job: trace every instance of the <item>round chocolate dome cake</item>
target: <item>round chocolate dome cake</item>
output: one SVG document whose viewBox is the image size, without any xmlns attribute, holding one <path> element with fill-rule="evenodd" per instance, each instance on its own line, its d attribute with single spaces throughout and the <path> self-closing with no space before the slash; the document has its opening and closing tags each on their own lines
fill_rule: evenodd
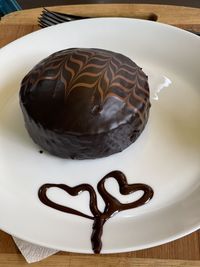
<svg viewBox="0 0 200 267">
<path fill-rule="evenodd" d="M 147 122 L 150 109 L 148 78 L 141 68 L 136 65 L 132 60 L 121 54 L 101 49 L 85 48 L 72 48 L 57 52 L 46 58 L 36 65 L 25 77 L 22 82 L 20 92 L 20 103 L 25 121 L 25 125 L 33 141 L 45 150 L 54 155 L 65 158 L 80 159 L 88 159 L 104 157 L 122 151 L 136 140 L 144 128 Z"/>
</svg>

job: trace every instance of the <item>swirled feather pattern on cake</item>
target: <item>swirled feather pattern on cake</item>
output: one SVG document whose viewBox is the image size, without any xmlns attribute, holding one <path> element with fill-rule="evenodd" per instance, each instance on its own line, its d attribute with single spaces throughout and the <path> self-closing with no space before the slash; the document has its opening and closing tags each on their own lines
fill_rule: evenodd
<svg viewBox="0 0 200 267">
<path fill-rule="evenodd" d="M 36 65 L 25 77 L 22 82 L 20 93 L 20 101 L 25 120 L 26 127 L 29 133 L 35 142 L 41 144 L 41 141 L 47 133 L 51 136 L 50 140 L 46 137 L 46 143 L 50 142 L 52 146 L 56 147 L 54 139 L 58 140 L 62 135 L 82 138 L 87 143 L 89 142 L 86 137 L 90 137 L 96 135 L 101 138 L 105 134 L 108 136 L 114 133 L 123 134 L 127 131 L 128 137 L 124 136 L 124 138 L 128 138 L 129 142 L 123 140 L 119 150 L 120 152 L 137 138 L 146 124 L 148 117 L 150 105 L 148 79 L 145 73 L 129 58 L 121 54 L 101 49 L 91 48 L 72 48 L 57 52 L 48 57 Z M 66 157 L 73 157 L 77 158 L 77 153 L 72 152 L 73 156 L 67 154 Z M 46 149 L 52 153 L 52 149 L 47 149 L 48 145 L 41 145 Z M 102 154 L 111 154 L 110 149 L 106 149 L 110 152 Z M 114 140 L 109 140 L 112 144 Z M 59 154 L 54 151 L 53 154 Z M 113 135 L 111 139 L 115 139 Z"/>
</svg>

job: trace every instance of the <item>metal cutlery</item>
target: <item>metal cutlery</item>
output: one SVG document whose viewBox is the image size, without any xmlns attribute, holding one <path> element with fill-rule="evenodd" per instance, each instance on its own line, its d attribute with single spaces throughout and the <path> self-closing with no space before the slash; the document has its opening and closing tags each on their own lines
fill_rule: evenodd
<svg viewBox="0 0 200 267">
<path fill-rule="evenodd" d="M 85 19 L 89 17 L 85 17 L 73 15 L 61 13 L 60 12 L 50 11 L 45 8 L 44 9 L 41 15 L 38 19 L 38 23 L 41 28 L 43 28 L 51 26 L 65 22 L 69 22 L 71 21 Z"/>
<path fill-rule="evenodd" d="M 68 14 L 62 13 L 61 12 L 49 11 L 48 9 L 44 8 L 39 18 L 38 19 L 38 25 L 42 28 L 48 27 L 51 26 L 62 23 L 67 22 L 78 20 L 86 19 L 90 17 L 88 17 L 80 16 Z M 188 32 L 190 32 L 199 36 L 200 36 L 200 32 L 190 31 Z"/>
</svg>

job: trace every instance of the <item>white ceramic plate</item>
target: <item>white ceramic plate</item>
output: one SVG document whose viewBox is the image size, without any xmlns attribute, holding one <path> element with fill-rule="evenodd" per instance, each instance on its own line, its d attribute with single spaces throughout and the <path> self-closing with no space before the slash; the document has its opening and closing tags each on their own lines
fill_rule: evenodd
<svg viewBox="0 0 200 267">
<path fill-rule="evenodd" d="M 200 76 L 200 38 L 182 30 L 158 23 L 132 19 L 104 18 L 73 22 L 52 27 L 33 33 L 14 42 L 0 50 L 0 228 L 9 233 L 28 241 L 49 247 L 67 251 L 92 253 L 90 239 L 92 227 L 92 221 L 84 218 L 63 213 L 43 205 L 37 197 L 39 187 L 45 183 L 65 183 L 72 186 L 82 183 L 88 183 L 96 187 L 97 182 L 107 173 L 117 169 L 122 171 L 126 174 L 129 183 L 146 183 L 154 189 L 155 194 L 152 200 L 142 207 L 119 213 L 107 222 L 104 227 L 102 253 L 120 252 L 141 249 L 164 243 L 187 234 L 199 228 L 200 224 Z M 148 75 L 151 89 L 151 99 L 152 105 L 148 124 L 140 138 L 131 146 L 121 153 L 103 159 L 79 161 L 73 160 L 65 160 L 52 156 L 47 153 L 40 154 L 39 149 L 30 139 L 24 127 L 23 120 L 19 105 L 18 93 L 23 76 L 40 60 L 53 52 L 70 47 L 97 47 L 120 52 L 128 56 L 141 66 Z M 88 202 L 89 198 L 86 192 L 75 198 L 70 197 L 62 191 L 56 190 L 50 190 L 49 196 L 53 200 L 83 211 L 89 214 Z M 130 201 L 134 196 L 119 196 L 117 184 L 110 178 L 105 187 L 122 201 Z M 103 208 L 103 200 L 98 196 L 99 208 Z"/>
</svg>

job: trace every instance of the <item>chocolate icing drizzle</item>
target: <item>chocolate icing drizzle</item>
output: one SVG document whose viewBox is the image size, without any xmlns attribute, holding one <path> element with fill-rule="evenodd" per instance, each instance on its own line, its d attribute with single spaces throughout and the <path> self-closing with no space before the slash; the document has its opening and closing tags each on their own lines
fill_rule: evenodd
<svg viewBox="0 0 200 267">
<path fill-rule="evenodd" d="M 109 173 L 102 178 L 99 182 L 97 186 L 98 191 L 105 203 L 105 207 L 103 213 L 98 209 L 96 193 L 94 189 L 91 185 L 87 184 L 81 184 L 74 187 L 70 187 L 64 184 L 52 184 L 48 183 L 41 186 L 38 192 L 39 199 L 46 205 L 57 210 L 79 216 L 89 219 L 94 220 L 93 227 L 91 238 L 92 248 L 95 253 L 100 253 L 102 245 L 101 237 L 103 233 L 103 226 L 105 222 L 115 214 L 121 211 L 138 207 L 143 205 L 147 203 L 153 196 L 153 191 L 151 187 L 145 184 L 140 183 L 132 184 L 128 184 L 126 177 L 121 171 L 116 170 Z M 48 188 L 58 188 L 63 190 L 72 196 L 75 196 L 84 191 L 88 192 L 90 196 L 90 209 L 93 216 L 90 216 L 83 213 L 74 209 L 56 203 L 50 200 L 47 195 Z M 105 181 L 112 177 L 117 181 L 119 185 L 119 190 L 121 194 L 126 195 L 139 191 L 143 191 L 143 195 L 138 199 L 132 202 L 124 204 L 119 201 L 106 190 L 105 185 Z"/>
<path fill-rule="evenodd" d="M 143 131 L 148 119 L 150 106 L 149 93 L 148 78 L 141 68 L 130 59 L 124 55 L 114 52 L 101 49 L 91 48 L 70 48 L 54 53 L 37 64 L 24 78 L 21 85 L 20 94 L 20 104 L 23 114 L 27 130 L 34 142 L 39 145 L 43 149 L 54 155 L 65 158 L 78 159 L 93 159 L 108 156 L 123 150 L 135 141 Z"/>
<path fill-rule="evenodd" d="M 125 56 L 114 52 L 100 49 L 90 48 L 72 48 L 57 52 L 48 57 L 35 66 L 25 77 L 22 82 L 21 89 L 21 101 L 35 121 L 44 124 L 47 129 L 65 129 L 66 132 L 87 134 L 103 132 L 116 128 L 116 121 L 108 115 L 111 111 L 107 112 L 107 105 L 110 106 L 110 102 L 116 102 L 119 106 L 115 113 L 118 117 L 119 124 L 123 124 L 130 120 L 130 114 L 134 114 L 140 121 L 141 125 L 145 124 L 150 104 L 149 99 L 149 89 L 146 75 L 139 66 L 138 66 L 131 60 Z M 83 123 L 74 121 L 80 114 L 88 119 L 82 119 Z M 97 120 L 99 124 L 103 124 L 101 128 L 96 129 L 94 122 Z M 64 123 L 57 118 L 61 116 L 64 118 Z M 75 115 L 73 120 L 70 119 L 70 114 Z M 45 111 L 42 105 L 45 105 Z M 128 110 L 122 111 L 126 108 Z"/>
</svg>

